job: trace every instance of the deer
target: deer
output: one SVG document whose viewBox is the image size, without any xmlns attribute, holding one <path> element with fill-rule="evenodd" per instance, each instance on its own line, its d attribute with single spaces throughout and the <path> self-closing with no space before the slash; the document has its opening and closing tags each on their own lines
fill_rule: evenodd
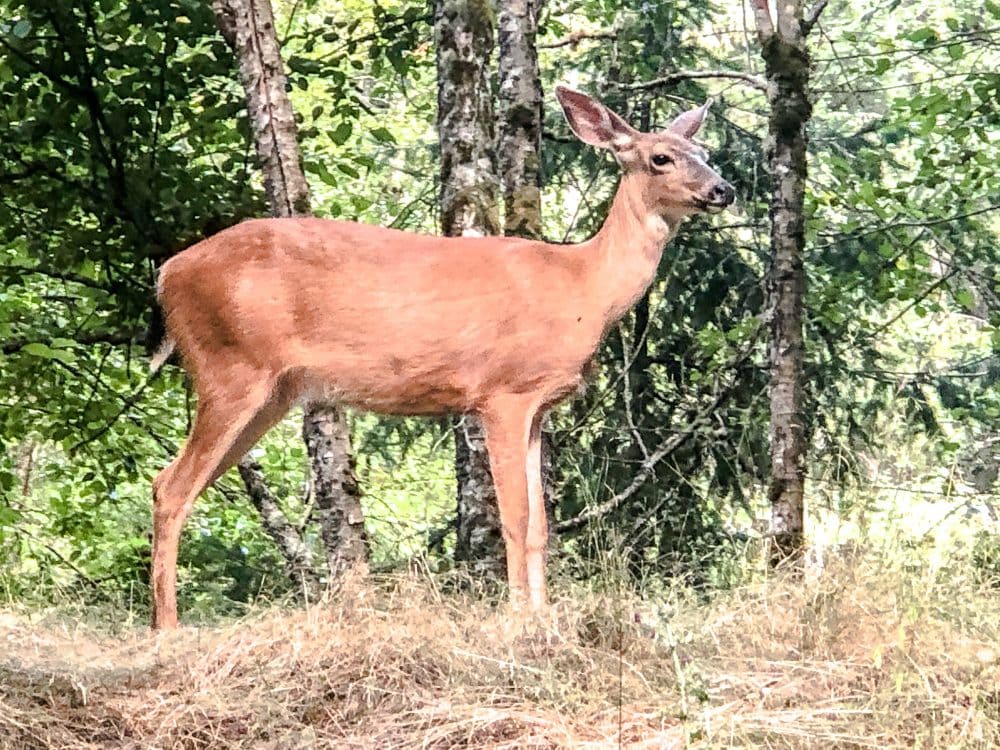
<svg viewBox="0 0 1000 750">
<path fill-rule="evenodd" d="M 681 114 L 661 133 L 639 132 L 598 100 L 561 85 L 554 91 L 572 132 L 585 144 L 612 151 L 622 171 L 607 218 L 595 236 L 576 245 L 498 236 L 439 237 L 346 221 L 312 218 L 249 219 L 188 247 L 161 265 L 156 295 L 164 315 L 166 335 L 150 366 L 154 373 L 176 350 L 198 396 L 194 424 L 181 452 L 153 479 L 152 627 L 162 629 L 177 627 L 176 566 L 182 527 L 197 497 L 235 463 L 297 403 L 321 401 L 378 413 L 417 416 L 475 414 L 483 425 L 504 542 L 510 606 L 533 613 L 546 607 L 547 525 L 541 477 L 541 428 L 548 410 L 584 386 L 585 376 L 603 339 L 651 286 L 665 245 L 690 215 L 719 212 L 734 202 L 735 189 L 709 166 L 707 149 L 695 140 L 711 101 Z"/>
</svg>

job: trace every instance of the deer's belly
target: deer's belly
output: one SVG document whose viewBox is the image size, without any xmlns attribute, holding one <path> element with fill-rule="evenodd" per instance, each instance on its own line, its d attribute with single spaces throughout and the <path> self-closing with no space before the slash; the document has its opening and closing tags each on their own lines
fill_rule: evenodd
<svg viewBox="0 0 1000 750">
<path fill-rule="evenodd" d="M 580 390 L 584 383 L 586 366 L 576 363 L 554 365 L 541 359 L 512 364 L 484 353 L 473 361 L 453 353 L 450 357 L 413 360 L 393 357 L 377 358 L 348 362 L 343 360 L 302 368 L 298 390 L 303 401 L 331 402 L 378 413 L 413 416 L 430 416 L 479 411 L 496 394 L 522 394 L 535 397 L 540 407 L 549 407 Z"/>
</svg>

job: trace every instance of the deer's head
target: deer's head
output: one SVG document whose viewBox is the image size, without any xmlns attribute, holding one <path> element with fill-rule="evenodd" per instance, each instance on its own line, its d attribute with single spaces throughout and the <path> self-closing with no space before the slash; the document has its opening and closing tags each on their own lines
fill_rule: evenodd
<svg viewBox="0 0 1000 750">
<path fill-rule="evenodd" d="M 621 165 L 626 178 L 638 184 L 644 203 L 649 211 L 665 218 L 679 219 L 700 212 L 718 212 L 734 202 L 735 189 L 708 165 L 708 152 L 692 139 L 704 121 L 709 103 L 683 113 L 674 120 L 667 130 L 657 133 L 643 133 L 631 127 L 618 115 L 591 97 L 563 86 L 557 86 L 555 92 L 571 128 L 578 138 L 587 144 L 611 150 Z"/>
</svg>

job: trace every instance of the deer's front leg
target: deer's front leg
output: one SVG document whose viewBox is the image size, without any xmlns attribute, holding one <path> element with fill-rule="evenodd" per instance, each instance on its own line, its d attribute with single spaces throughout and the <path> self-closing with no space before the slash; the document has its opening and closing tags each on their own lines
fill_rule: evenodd
<svg viewBox="0 0 1000 750">
<path fill-rule="evenodd" d="M 539 411 L 532 417 L 527 449 L 526 472 L 528 502 L 528 523 L 525 553 L 530 602 L 533 609 L 537 611 L 544 607 L 547 599 L 546 588 L 546 559 L 548 543 L 548 519 L 546 514 L 541 459 L 542 439 L 541 430 L 544 413 Z"/>
<path fill-rule="evenodd" d="M 482 415 L 492 476 L 497 496 L 502 531 L 505 542 L 508 580 L 512 605 L 519 610 L 529 599 L 529 572 L 527 548 L 530 523 L 529 488 L 527 474 L 530 433 L 534 414 L 530 404 L 522 398 L 505 398 L 493 401 Z"/>
</svg>

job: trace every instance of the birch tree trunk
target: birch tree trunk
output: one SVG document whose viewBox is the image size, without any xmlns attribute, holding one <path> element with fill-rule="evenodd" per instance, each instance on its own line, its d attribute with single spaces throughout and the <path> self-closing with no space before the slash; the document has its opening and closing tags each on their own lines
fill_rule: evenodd
<svg viewBox="0 0 1000 750">
<path fill-rule="evenodd" d="M 442 233 L 449 236 L 499 234 L 498 189 L 494 143 L 494 113 L 489 79 L 487 73 L 494 42 L 493 6 L 486 0 L 436 0 L 434 18 L 438 84 L 438 129 L 441 152 L 441 182 L 440 205 Z M 459 420 L 455 426 L 457 492 L 456 559 L 469 563 L 474 572 L 493 577 L 501 576 L 506 565 L 497 506 L 482 427 L 478 419 L 468 415 Z"/>
<path fill-rule="evenodd" d="M 212 0 L 218 26 L 237 57 L 255 144 L 263 172 L 265 191 L 273 217 L 309 216 L 311 199 L 301 163 L 294 112 L 286 91 L 286 79 L 269 0 Z M 357 482 L 355 478 L 347 423 L 336 406 L 312 405 L 306 409 L 303 430 L 310 466 L 310 485 L 332 578 L 345 569 L 365 562 L 368 554 Z M 267 489 L 259 466 L 246 456 L 239 463 L 240 474 L 271 535 L 281 549 L 297 582 L 309 580 L 300 569 L 311 562 L 297 529 L 288 522 Z"/>
<path fill-rule="evenodd" d="M 771 506 L 770 563 L 800 560 L 804 544 L 804 495 L 806 446 L 803 404 L 803 314 L 806 280 L 803 262 L 804 240 L 804 191 L 807 172 L 807 125 L 813 112 L 808 88 L 810 61 L 805 38 L 827 2 L 820 0 L 804 21 L 800 0 L 783 0 L 776 5 L 776 15 L 772 17 L 766 0 L 752 0 L 765 65 L 770 109 L 766 149 L 772 183 L 770 209 L 771 231 L 771 264 L 767 278 L 769 331 L 771 472 L 769 498 Z"/>
<path fill-rule="evenodd" d="M 542 239 L 541 200 L 541 169 L 542 94 L 536 45 L 537 23 L 543 0 L 500 0 L 498 20 L 499 33 L 498 86 L 498 121 L 500 125 L 498 156 L 504 196 L 504 234 L 534 239 Z"/>
<path fill-rule="evenodd" d="M 541 157 L 543 102 L 536 43 L 538 20 L 544 0 L 500 0 L 498 19 L 499 54 L 498 65 L 498 115 L 499 131 L 498 160 L 504 199 L 504 235 L 543 240 L 541 196 Z M 546 512 L 550 530 L 555 528 L 554 462 L 552 433 L 542 430 L 542 470 Z M 554 533 L 549 535 L 550 547 L 554 548 L 558 537 Z"/>
</svg>

